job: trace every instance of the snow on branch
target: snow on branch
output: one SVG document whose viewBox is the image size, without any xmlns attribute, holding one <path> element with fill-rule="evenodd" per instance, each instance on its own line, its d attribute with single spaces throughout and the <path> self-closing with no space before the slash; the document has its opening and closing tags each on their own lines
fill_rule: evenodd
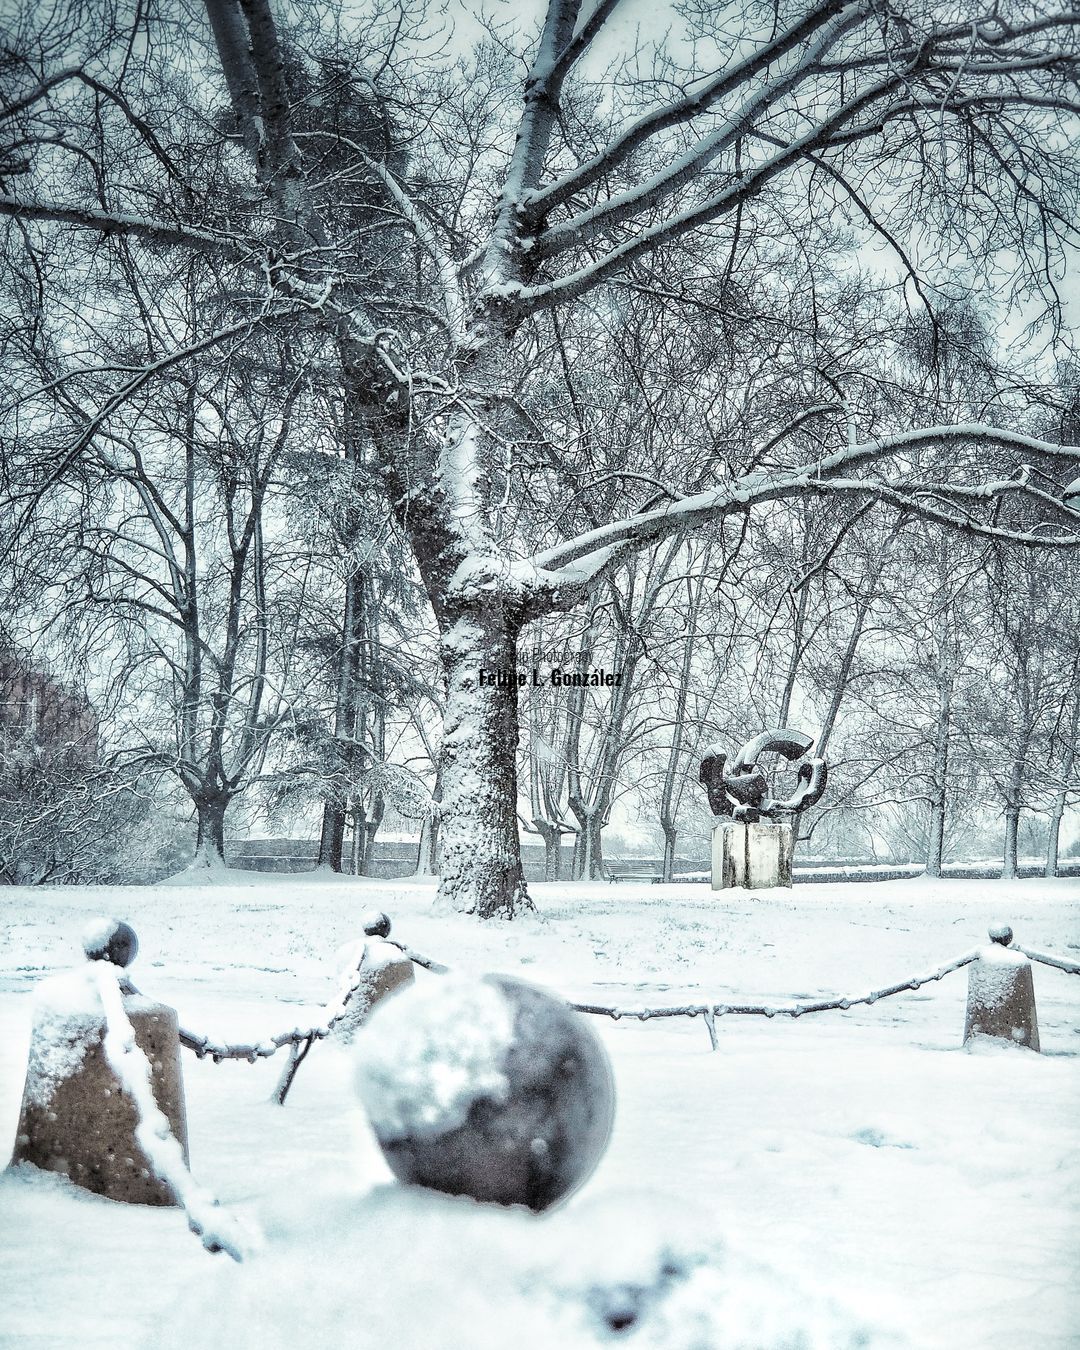
<svg viewBox="0 0 1080 1350">
<path fill-rule="evenodd" d="M 149 381 L 180 363 L 233 339 L 248 336 L 274 316 L 268 306 L 262 312 L 206 336 L 184 347 L 176 349 L 139 369 L 132 379 L 112 392 L 93 415 L 87 417 L 81 431 L 70 446 L 61 453 L 58 461 L 32 493 L 11 533 L 8 548 L 12 547 L 31 516 L 47 493 L 55 486 L 88 448 L 113 414 L 126 403 Z"/>
<path fill-rule="evenodd" d="M 73 81 L 84 84 L 100 98 L 114 104 L 133 127 L 170 176 L 177 181 L 183 181 L 180 171 L 149 124 L 137 114 L 121 91 L 97 79 L 81 67 L 67 67 L 44 79 L 30 92 L 8 104 L 0 112 L 0 120 L 8 120 L 26 111 L 47 98 L 50 92 L 63 84 Z"/>
<path fill-rule="evenodd" d="M 825 29 L 792 69 L 768 82 L 764 88 L 741 105 L 719 127 L 700 139 L 682 155 L 626 191 L 609 197 L 587 210 L 545 231 L 534 253 L 541 257 L 549 257 L 576 243 L 588 241 L 613 224 L 625 220 L 658 203 L 695 178 L 725 150 L 730 147 L 781 98 L 814 72 L 822 56 L 865 16 L 857 9 L 851 8 L 842 12 L 838 19 Z"/>
<path fill-rule="evenodd" d="M 840 471 L 902 451 L 960 442 L 975 443 L 999 449 L 1029 451 L 1062 457 L 1080 458 L 1079 446 L 1064 446 L 981 424 L 965 424 L 917 429 L 856 444 L 797 467 L 749 473 L 732 482 L 599 527 L 536 554 L 531 561 L 535 567 L 558 578 L 563 570 L 577 563 L 575 574 L 569 578 L 580 582 L 588 557 L 598 562 L 602 552 L 620 554 L 694 528 L 729 512 L 814 491 L 841 490 L 888 497 L 891 503 L 932 517 L 935 509 L 911 490 L 870 479 L 839 479 Z M 1021 535 L 1022 543 L 1080 545 L 1080 529 L 1075 536 Z M 1003 491 L 1026 488 L 1020 479 L 1010 479 L 998 484 L 996 491 L 986 492 L 986 485 L 969 489 L 988 501 Z M 1008 532 L 992 525 L 979 528 L 995 537 L 1008 538 Z M 1032 491 L 1035 495 L 1069 510 L 1055 498 Z M 964 524 L 961 518 L 948 517 L 947 524 Z"/>
<path fill-rule="evenodd" d="M 557 57 L 552 68 L 553 75 L 561 79 L 564 75 L 590 46 L 608 19 L 622 0 L 599 0 L 592 12 Z"/>
<path fill-rule="evenodd" d="M 513 150 L 503 185 L 492 231 L 484 252 L 484 278 L 490 287 L 505 284 L 509 274 L 506 270 L 519 233 L 521 208 L 524 195 L 537 187 L 553 130 L 557 122 L 562 81 L 568 66 L 558 59 L 572 41 L 580 0 L 548 0 L 547 12 L 538 48 L 525 84 L 522 109 Z"/>
<path fill-rule="evenodd" d="M 247 263 L 251 261 L 253 250 L 233 237 L 186 224 L 166 223 L 146 217 L 122 212 L 107 211 L 94 207 L 74 206 L 42 201 L 25 201 L 0 193 L 0 214 L 24 220 L 73 224 L 98 232 L 107 237 L 113 235 L 140 238 L 156 244 L 183 246 L 202 253 L 226 257 Z"/>
<path fill-rule="evenodd" d="M 464 302 L 456 266 L 451 260 L 432 225 L 414 204 L 402 186 L 385 165 L 375 160 L 360 147 L 351 142 L 347 142 L 360 155 L 367 167 L 379 180 L 435 264 L 439 277 L 446 317 L 451 336 L 457 338 L 463 335 L 465 323 L 464 316 Z"/>
<path fill-rule="evenodd" d="M 685 124 L 708 110 L 733 90 L 753 79 L 777 60 L 796 48 L 848 7 L 843 0 L 830 0 L 764 45 L 758 46 L 695 92 L 642 116 L 592 158 L 543 189 L 530 192 L 522 201 L 530 216 L 540 218 L 558 204 L 592 186 L 613 169 L 625 162 L 645 143 L 660 132 Z M 859 13 L 859 7 L 852 6 L 852 12 Z"/>
</svg>

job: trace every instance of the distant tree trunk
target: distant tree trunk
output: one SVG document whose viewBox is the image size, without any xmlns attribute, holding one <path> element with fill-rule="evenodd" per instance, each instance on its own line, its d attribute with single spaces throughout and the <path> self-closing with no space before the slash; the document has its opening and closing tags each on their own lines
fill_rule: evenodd
<svg viewBox="0 0 1080 1350">
<path fill-rule="evenodd" d="M 418 848 L 417 866 L 414 876 L 438 876 L 438 815 L 433 813 L 424 818 Z"/>
<path fill-rule="evenodd" d="M 1000 876 L 1004 879 L 1015 879 L 1018 874 L 1018 843 L 1019 823 L 1022 807 L 1022 795 L 1025 773 L 1025 760 L 1019 754 L 1012 762 L 1005 792 L 1005 828 L 1002 871 Z"/>
<path fill-rule="evenodd" d="M 809 581 L 804 581 L 799 590 L 799 596 L 790 637 L 790 651 L 788 668 L 780 702 L 778 717 L 780 726 L 786 726 L 797 680 L 800 664 L 805 651 L 804 635 L 807 614 L 809 590 Z"/>
<path fill-rule="evenodd" d="M 1067 795 L 1066 791 L 1060 791 L 1055 796 L 1048 823 L 1044 876 L 1051 878 L 1059 876 L 1059 866 L 1060 830 L 1064 813 Z"/>
<path fill-rule="evenodd" d="M 1055 794 L 1048 825 L 1046 857 L 1044 876 L 1057 877 L 1059 869 L 1059 852 L 1060 830 L 1068 795 L 1068 787 L 1064 787 Z M 1076 672 L 1074 668 L 1074 690 L 1064 758 L 1062 762 L 1061 782 L 1068 783 L 1076 764 L 1078 735 L 1080 735 L 1080 688 L 1075 685 Z"/>
<path fill-rule="evenodd" d="M 561 840 L 563 831 L 559 827 L 544 820 L 534 818 L 533 827 L 540 836 L 544 845 L 544 881 L 559 881 Z"/>
<path fill-rule="evenodd" d="M 942 868 L 946 810 L 949 752 L 954 675 L 951 669 L 946 673 L 939 676 L 938 689 L 939 694 L 937 726 L 935 732 L 930 800 L 930 811 L 926 866 L 926 876 L 940 877 Z"/>
<path fill-rule="evenodd" d="M 440 805 L 442 797 L 441 780 L 437 771 L 430 809 L 422 822 L 415 876 L 438 876 Z"/>
<path fill-rule="evenodd" d="M 385 812 L 385 798 L 380 794 L 376 794 L 367 813 L 360 836 L 361 855 L 357 870 L 358 874 L 368 876 L 373 875 L 375 844 L 377 834 Z"/>
<path fill-rule="evenodd" d="M 824 756 L 850 681 L 851 675 L 865 623 L 873 602 L 878 595 L 878 586 L 890 552 L 903 527 L 903 518 L 894 522 L 890 531 L 881 544 L 876 563 L 864 580 L 862 592 L 856 604 L 855 617 L 843 654 L 833 677 L 830 701 L 814 751 L 815 756 Z"/>
<path fill-rule="evenodd" d="M 682 784 L 675 786 L 680 769 L 684 745 L 684 726 L 689 687 L 693 667 L 694 645 L 698 617 L 710 560 L 710 550 L 706 549 L 698 565 L 698 578 L 692 590 L 673 723 L 673 740 L 669 751 L 659 809 L 659 822 L 664 838 L 662 881 L 669 882 L 673 879 L 677 836 L 677 809 L 681 796 Z"/>
<path fill-rule="evenodd" d="M 224 820 L 231 796 L 223 793 L 208 793 L 194 797 L 197 816 L 197 838 L 195 856 L 191 865 L 219 871 L 225 866 L 224 833 Z"/>
<path fill-rule="evenodd" d="M 677 832 L 673 821 L 660 820 L 664 836 L 664 846 L 662 864 L 662 879 L 666 882 L 673 881 L 676 852 L 676 846 Z"/>
<path fill-rule="evenodd" d="M 1032 694 L 1026 652 L 1020 655 L 1018 670 L 1014 678 L 1011 702 L 1016 714 L 1016 724 L 1019 729 L 1019 740 L 1013 744 L 1007 780 L 1004 785 L 1005 825 L 1002 878 L 1011 879 L 1018 875 L 1018 847 L 1019 823 L 1023 805 L 1024 788 L 1027 780 L 1027 762 L 1033 734 L 1031 711 Z"/>
<path fill-rule="evenodd" d="M 324 803 L 317 866 L 328 867 L 339 874 L 342 870 L 342 865 L 346 812 L 344 804 L 330 801 Z"/>
<path fill-rule="evenodd" d="M 341 648 L 335 703 L 334 726 L 335 750 L 335 776 L 339 782 L 351 778 L 350 770 L 355 761 L 358 681 L 364 633 L 364 578 L 362 572 L 354 571 L 346 579 Z M 339 873 L 343 871 L 343 854 L 347 815 L 347 792 L 339 787 L 324 804 L 318 860 L 318 864 Z"/>
<path fill-rule="evenodd" d="M 595 880 L 604 878 L 604 867 L 602 833 L 606 821 L 601 811 L 592 811 L 585 816 L 582 828 L 578 836 L 581 841 L 581 855 L 580 870 L 576 875 L 581 879 Z"/>
</svg>

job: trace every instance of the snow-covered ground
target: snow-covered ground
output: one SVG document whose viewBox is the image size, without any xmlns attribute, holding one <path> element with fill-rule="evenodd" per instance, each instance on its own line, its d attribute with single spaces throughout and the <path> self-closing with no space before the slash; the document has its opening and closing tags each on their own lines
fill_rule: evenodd
<svg viewBox="0 0 1080 1350">
<path fill-rule="evenodd" d="M 490 1345 L 567 1350 L 624 1342 L 632 1350 L 707 1350 L 904 1345 L 959 1350 L 1063 1350 L 1080 1342 L 1080 979 L 1038 965 L 1035 976 L 1043 1054 L 993 1045 L 961 1050 L 966 971 L 872 1006 L 792 1020 L 734 1016 L 719 1021 L 716 1054 L 701 1020 L 592 1022 L 611 1053 L 618 1097 L 614 1137 L 595 1175 L 564 1207 L 543 1218 L 389 1187 L 388 1174 L 355 1101 L 347 1055 L 324 1042 L 313 1049 L 284 1108 L 268 1103 L 282 1057 L 254 1064 L 184 1060 L 192 1161 L 197 1178 L 265 1236 L 262 1253 L 242 1266 L 203 1251 L 177 1210 L 124 1206 L 78 1192 L 62 1179 L 19 1170 L 0 1177 L 0 1347 L 355 1347 L 359 1350 L 479 1350 Z M 395 938 L 464 972 L 511 972 L 581 1001 L 635 1005 L 857 993 L 922 972 L 984 941 L 989 922 L 1010 921 L 1019 942 L 1075 960 L 1080 949 L 1080 881 L 896 881 L 715 897 L 704 885 L 534 885 L 540 917 L 504 925 L 433 913 L 430 884 L 233 874 L 221 885 L 0 891 L 0 1150 L 14 1141 L 35 981 L 79 960 L 79 933 L 94 914 L 118 914 L 136 926 L 142 949 L 130 973 L 141 990 L 177 1007 L 184 1026 L 219 1038 L 260 1038 L 311 1020 L 336 987 L 335 950 L 358 934 L 359 915 L 375 906 L 392 914 Z"/>
</svg>

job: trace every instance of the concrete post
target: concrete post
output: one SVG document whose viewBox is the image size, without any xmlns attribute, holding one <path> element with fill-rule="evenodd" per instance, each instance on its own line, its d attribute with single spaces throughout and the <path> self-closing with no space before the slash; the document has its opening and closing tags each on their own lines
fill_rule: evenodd
<svg viewBox="0 0 1080 1350">
<path fill-rule="evenodd" d="M 63 1174 L 82 1187 L 118 1201 L 156 1205 L 176 1204 L 170 1188 L 155 1177 L 149 1160 L 135 1138 L 139 1114 L 104 1055 L 105 1015 L 89 966 L 43 980 L 36 991 L 31 1045 L 12 1164 L 26 1163 Z M 155 1100 L 188 1160 L 188 1142 L 177 1017 L 173 1009 L 143 997 L 125 979 L 122 984 L 124 1006 L 139 1045 L 150 1063 Z M 124 965 L 134 957 L 138 942 L 128 925 L 110 921 L 90 929 L 84 945 L 89 957 Z"/>
<path fill-rule="evenodd" d="M 1014 934 L 1009 926 L 990 927 L 991 945 L 980 949 L 978 959 L 970 964 L 964 1039 L 965 1046 L 980 1035 L 1039 1051 L 1040 1046 L 1031 961 L 1020 952 L 1009 947 Z"/>
<path fill-rule="evenodd" d="M 766 821 L 753 822 L 723 821 L 714 826 L 712 841 L 712 889 L 717 890 L 734 887 L 761 889 L 776 887 L 791 888 L 794 839 L 792 827 L 785 823 Z"/>
</svg>

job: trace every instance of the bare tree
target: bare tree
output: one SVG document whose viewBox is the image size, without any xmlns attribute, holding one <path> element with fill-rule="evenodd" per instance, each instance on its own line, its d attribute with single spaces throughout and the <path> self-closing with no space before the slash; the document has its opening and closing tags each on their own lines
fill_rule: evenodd
<svg viewBox="0 0 1080 1350">
<path fill-rule="evenodd" d="M 548 0 L 538 37 L 519 46 L 529 73 L 515 90 L 488 51 L 475 83 L 487 85 L 484 137 L 471 136 L 441 75 L 427 86 L 403 35 L 376 52 L 381 14 L 372 15 L 367 52 L 338 41 L 336 77 L 393 102 L 411 151 L 407 167 L 316 118 L 290 70 L 307 38 L 284 42 L 267 0 L 205 0 L 232 118 L 183 116 L 201 95 L 183 76 L 175 36 L 140 8 L 134 19 L 71 17 L 64 44 L 44 43 L 27 17 L 8 67 L 9 184 L 0 207 L 38 256 L 43 232 L 83 230 L 146 252 L 162 248 L 197 255 L 223 270 L 221 324 L 198 339 L 205 346 L 270 325 L 306 326 L 325 360 L 338 362 L 343 391 L 413 555 L 440 629 L 448 695 L 441 753 L 441 891 L 454 905 L 484 915 L 513 915 L 526 901 L 517 842 L 515 755 L 518 733 L 516 686 L 482 687 L 480 670 L 513 670 L 523 624 L 588 602 L 632 553 L 770 502 L 805 495 L 876 500 L 967 531 L 1022 539 L 1034 546 L 1076 543 L 1076 517 L 1029 471 L 984 472 L 989 447 L 1034 461 L 1056 447 L 989 424 L 886 428 L 866 438 L 841 402 L 821 394 L 757 440 L 749 466 L 726 457 L 625 498 L 616 516 L 568 536 L 551 504 L 559 491 L 558 447 L 535 446 L 547 505 L 530 513 L 517 448 L 528 433 L 529 378 L 548 319 L 589 306 L 610 318 L 625 288 L 642 285 L 692 314 L 696 258 L 730 276 L 733 298 L 758 253 L 775 269 L 800 270 L 804 289 L 828 288 L 824 264 L 848 246 L 835 227 L 840 220 L 889 247 L 903 280 L 926 300 L 942 277 L 918 272 L 903 236 L 915 225 L 1000 288 L 1042 286 L 1075 215 L 1077 165 L 1061 130 L 1074 116 L 1075 10 L 1049 4 L 1034 12 L 970 9 L 944 17 L 929 4 L 899 16 L 867 2 L 740 6 L 715 24 L 693 8 L 685 37 L 651 53 L 615 53 L 607 26 L 619 0 Z M 148 366 L 124 373 L 81 433 L 61 446 L 46 483 L 56 482 L 98 436 L 103 412 L 153 376 Z M 363 203 L 381 247 L 362 248 L 350 202 Z M 170 72 L 163 99 L 161 76 L 135 54 L 145 49 Z M 1023 497 L 1042 514 L 1013 520 L 1012 504 Z M 589 87 L 594 70 L 612 61 L 603 93 Z M 86 136 L 71 138 L 72 107 L 85 114 Z M 401 294 L 403 249 L 417 285 Z M 915 451 L 941 455 L 915 468 Z"/>
</svg>

